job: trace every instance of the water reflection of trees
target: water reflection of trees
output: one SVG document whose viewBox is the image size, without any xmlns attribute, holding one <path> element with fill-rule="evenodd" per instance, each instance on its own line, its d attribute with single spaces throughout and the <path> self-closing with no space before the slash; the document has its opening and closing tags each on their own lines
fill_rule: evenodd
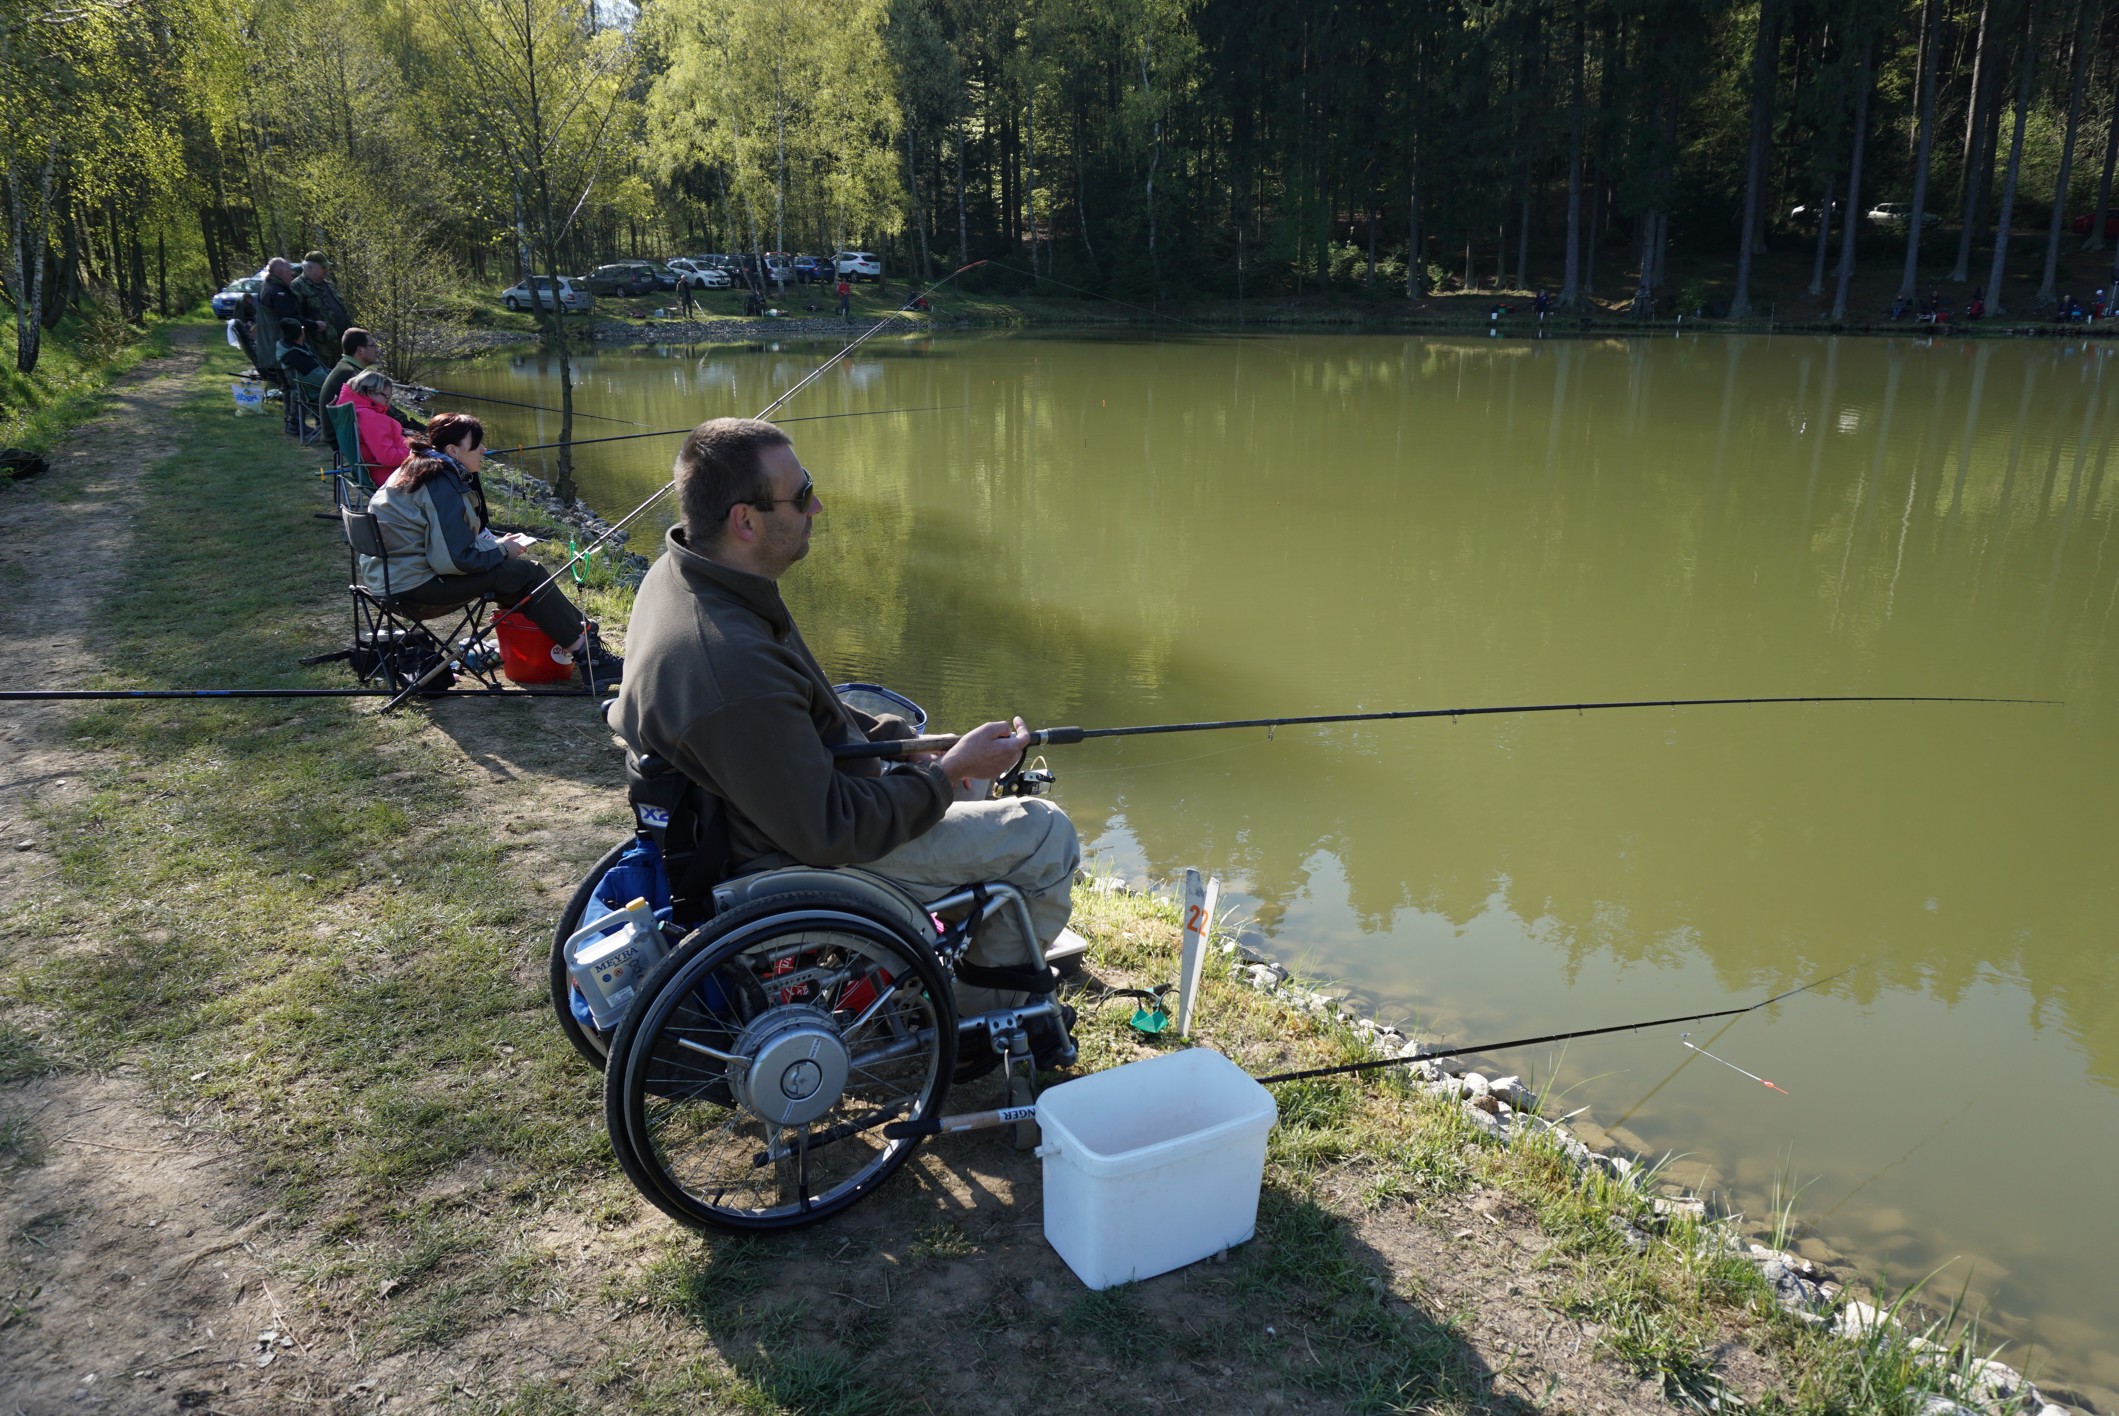
<svg viewBox="0 0 2119 1416">
<path fill-rule="evenodd" d="M 2119 1084 L 2119 969 L 2095 940 L 2119 901 L 2102 858 L 2118 783 L 2106 690 L 2119 592 L 2102 353 L 2069 345 L 1740 339 L 1616 343 L 1327 339 L 1274 342 L 981 341 L 960 353 L 879 354 L 870 382 L 825 380 L 800 412 L 955 405 L 947 414 L 808 423 L 792 429 L 830 504 L 824 531 L 790 595 L 827 664 L 902 685 L 949 723 L 1017 707 L 1036 720 L 1111 723 L 1456 702 L 1803 691 L 2032 693 L 2067 698 L 2066 709 L 1768 709 L 1291 733 L 1180 767 L 1155 764 L 1228 746 L 1207 737 L 1074 750 L 1059 762 L 1066 801 L 1090 836 L 1121 824 L 1158 874 L 1201 863 L 1241 882 L 1268 924 L 1304 897 L 1319 859 L 1338 861 L 1351 928 L 1382 935 L 1416 907 L 1462 922 L 1480 914 L 1504 873 L 1518 912 L 1543 923 L 1563 963 L 1642 958 L 1677 938 L 1743 988 L 1866 957 L 1876 965 L 1841 988 L 1915 988 L 1952 1001 L 1982 977 L 2014 978 L 2079 1041 L 2099 1076 Z M 671 396 L 727 387 L 746 401 L 799 375 L 803 360 L 715 350 Z M 589 376 L 633 388 L 622 361 L 598 359 Z"/>
</svg>

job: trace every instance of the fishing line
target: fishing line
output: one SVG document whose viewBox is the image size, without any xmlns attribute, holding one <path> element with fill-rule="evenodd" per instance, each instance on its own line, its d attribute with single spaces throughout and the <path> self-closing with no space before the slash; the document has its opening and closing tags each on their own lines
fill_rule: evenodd
<svg viewBox="0 0 2119 1416">
<path fill-rule="evenodd" d="M 421 390 L 426 396 L 480 401 L 566 417 L 562 411 L 531 403 L 520 402 L 493 397 L 432 388 L 424 385 L 406 385 Z M 645 426 L 638 421 L 575 410 L 571 416 L 577 418 L 611 422 L 638 427 Z"/>
<path fill-rule="evenodd" d="M 198 688 L 153 690 L 0 690 L 0 701 L 169 700 L 396 697 L 399 690 L 359 688 Z M 547 689 L 520 687 L 512 689 L 434 690 L 419 694 L 423 697 L 500 698 L 577 698 L 602 696 L 579 689 Z"/>
<path fill-rule="evenodd" d="M 1881 1167 L 1859 1182 L 1829 1208 L 1817 1216 L 1816 1224 L 1829 1218 L 1872 1183 L 1908 1160 L 1968 1113 L 1985 1096 L 1973 1096 L 1958 1111 L 1940 1123 L 1894 1159 Z"/>
<path fill-rule="evenodd" d="M 1205 721 L 1104 728 L 1060 727 L 1032 730 L 1028 746 L 1071 745 L 1095 739 L 1248 728 L 1311 725 L 1519 714 L 1635 708 L 1820 703 L 1975 703 L 2054 706 L 2062 700 L 1935 696 L 1809 696 L 1637 700 L 1465 707 Z M 912 753 L 945 750 L 957 742 L 957 735 L 930 735 L 907 739 L 841 744 L 831 748 L 835 758 L 893 758 Z"/>
<path fill-rule="evenodd" d="M 887 327 L 896 323 L 893 317 L 901 311 L 893 310 L 845 345 L 755 415 L 755 419 L 764 420 L 852 352 Z M 624 516 L 610 525 L 586 548 L 528 592 L 534 595 L 567 574 L 575 560 L 586 556 L 642 514 L 677 484 L 673 478 Z M 982 259 L 959 267 L 926 287 L 912 298 L 917 301 L 968 271 L 988 263 Z"/>
<path fill-rule="evenodd" d="M 1173 759 L 1160 759 L 1148 762 L 1134 763 L 1124 763 L 1104 768 L 1070 769 L 1070 777 L 1085 775 L 1095 775 L 1116 772 L 1137 772 L 1166 766 L 1187 764 L 1256 746 L 1252 743 L 1238 743 L 1231 746 Z"/>
<path fill-rule="evenodd" d="M 491 449 L 488 455 L 497 456 L 569 446 L 576 447 L 620 441 L 687 435 L 696 428 L 696 424 L 681 428 L 640 433 Z M 953 411 L 963 405 L 921 406 L 923 407 L 856 411 L 817 415 L 807 415 L 771 420 L 780 425 L 798 422 L 933 411 Z"/>
<path fill-rule="evenodd" d="M 1694 1062 L 1694 1057 L 1688 1055 L 1613 1122 L 1613 1126 L 1623 1126 L 1665 1087 Z M 1738 1023 L 1739 1019 L 1732 1019 L 1721 1026 L 1709 1038 L 1709 1044 L 1713 1045 Z"/>
<path fill-rule="evenodd" d="M 1295 1070 L 1255 1077 L 1261 1083 L 1276 1083 L 1412 1065 L 1443 1058 L 1487 1053 L 1567 1040 L 1752 1013 L 1793 996 L 1814 990 L 1855 970 L 1851 968 L 1796 987 L 1747 1006 L 1651 1020 L 1640 1021 L 1422 1053 L 1414 1057 L 1379 1058 L 1315 1068 Z"/>
</svg>

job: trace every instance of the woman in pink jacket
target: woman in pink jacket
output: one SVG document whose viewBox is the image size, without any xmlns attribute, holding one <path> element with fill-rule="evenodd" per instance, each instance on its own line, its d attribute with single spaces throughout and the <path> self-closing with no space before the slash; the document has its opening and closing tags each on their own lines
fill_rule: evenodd
<svg viewBox="0 0 2119 1416">
<path fill-rule="evenodd" d="M 347 381 L 336 402 L 354 407 L 362 465 L 378 488 L 410 457 L 411 451 L 401 426 L 389 414 L 389 379 L 379 370 L 370 369 Z"/>
</svg>

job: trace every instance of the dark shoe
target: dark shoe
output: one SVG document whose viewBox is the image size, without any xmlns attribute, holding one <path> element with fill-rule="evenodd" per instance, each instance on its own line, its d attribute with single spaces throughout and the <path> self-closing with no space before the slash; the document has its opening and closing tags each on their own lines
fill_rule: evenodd
<svg viewBox="0 0 2119 1416">
<path fill-rule="evenodd" d="M 588 628 L 586 646 L 572 654 L 577 673 L 585 685 L 597 691 L 615 685 L 622 681 L 624 663 L 622 657 L 605 651 L 595 626 Z"/>
</svg>

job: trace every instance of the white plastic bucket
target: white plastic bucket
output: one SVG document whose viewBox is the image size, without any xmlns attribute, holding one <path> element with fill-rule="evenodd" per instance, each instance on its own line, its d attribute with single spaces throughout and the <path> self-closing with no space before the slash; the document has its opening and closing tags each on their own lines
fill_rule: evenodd
<svg viewBox="0 0 2119 1416">
<path fill-rule="evenodd" d="M 1037 1115 L 1043 1138 L 1044 1236 L 1091 1290 L 1148 1278 L 1208 1257 L 1253 1237 L 1268 1135 L 1278 1117 L 1272 1094 L 1222 1055 L 1210 1049 L 1197 1048 L 1127 1064 L 1053 1087 L 1038 1097 Z"/>
</svg>

